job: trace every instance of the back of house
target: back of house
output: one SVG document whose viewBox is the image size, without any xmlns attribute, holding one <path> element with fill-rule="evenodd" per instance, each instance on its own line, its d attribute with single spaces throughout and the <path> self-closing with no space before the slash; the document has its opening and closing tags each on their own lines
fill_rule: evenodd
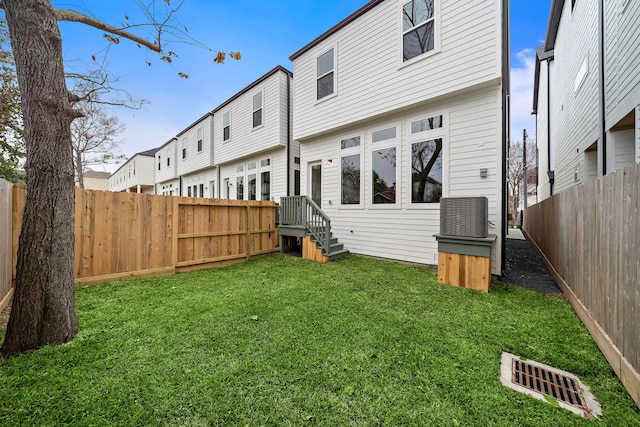
<svg viewBox="0 0 640 427">
<path fill-rule="evenodd" d="M 505 153 L 508 121 L 508 2 L 501 0 L 479 0 L 471 2 L 444 0 L 373 0 L 291 56 L 294 66 L 293 91 L 293 138 L 300 143 L 301 191 L 312 199 L 331 219 L 332 232 L 351 252 L 424 264 L 438 264 L 438 245 L 433 235 L 439 232 L 441 197 L 488 197 L 489 233 L 499 235 L 492 248 L 492 274 L 501 275 L 503 262 Z"/>
</svg>

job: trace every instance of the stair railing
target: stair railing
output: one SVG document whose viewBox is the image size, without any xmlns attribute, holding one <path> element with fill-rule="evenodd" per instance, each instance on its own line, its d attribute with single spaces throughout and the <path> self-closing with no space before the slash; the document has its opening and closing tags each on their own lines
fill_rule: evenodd
<svg viewBox="0 0 640 427">
<path fill-rule="evenodd" d="M 280 224 L 286 226 L 304 226 L 309 233 L 319 242 L 325 254 L 330 254 L 331 226 L 331 220 L 312 199 L 307 196 L 291 196 L 281 198 L 281 205 Z"/>
</svg>

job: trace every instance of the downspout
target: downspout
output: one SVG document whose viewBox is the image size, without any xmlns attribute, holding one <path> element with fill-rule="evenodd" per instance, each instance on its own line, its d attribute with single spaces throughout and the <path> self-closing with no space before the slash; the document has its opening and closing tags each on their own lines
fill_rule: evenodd
<svg viewBox="0 0 640 427">
<path fill-rule="evenodd" d="M 605 36 L 604 31 L 605 20 L 604 15 L 604 0 L 599 0 L 599 13 L 600 17 L 599 22 L 599 58 L 600 62 L 599 67 L 599 81 L 600 85 L 599 102 L 599 116 L 601 129 L 600 130 L 600 137 L 602 144 L 602 166 L 603 176 L 607 174 L 607 142 L 605 104 L 605 78 L 604 41 Z"/>
<path fill-rule="evenodd" d="M 510 62 L 509 19 L 509 0 L 503 0 L 502 5 L 502 102 L 502 181 L 501 185 L 502 189 L 502 203 L 501 210 L 502 222 L 501 245 L 501 262 L 500 269 L 502 276 L 506 275 L 506 235 L 508 231 L 507 210 L 508 203 L 507 192 L 507 160 L 509 139 L 509 130 L 508 128 L 510 115 L 509 112 L 510 107 L 509 103 L 510 95 Z"/>
<path fill-rule="evenodd" d="M 551 168 L 551 123 L 551 83 L 550 85 L 551 77 L 551 69 L 550 65 L 551 59 L 548 59 L 547 62 L 547 164 L 548 162 L 547 172 L 549 180 L 550 188 L 550 196 L 553 196 L 553 188 L 555 179 L 554 172 Z"/>
<path fill-rule="evenodd" d="M 291 196 L 290 188 L 291 184 L 291 157 L 290 159 L 291 150 L 290 146 L 291 142 L 291 104 L 291 98 L 290 87 L 291 77 L 287 72 L 287 132 L 286 155 L 287 159 L 286 166 L 286 177 L 287 175 L 286 194 L 287 196 Z"/>
</svg>

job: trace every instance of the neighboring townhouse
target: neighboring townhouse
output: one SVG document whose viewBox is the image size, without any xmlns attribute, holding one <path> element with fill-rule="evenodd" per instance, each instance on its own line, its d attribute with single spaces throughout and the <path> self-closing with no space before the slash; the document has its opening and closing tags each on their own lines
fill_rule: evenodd
<svg viewBox="0 0 640 427">
<path fill-rule="evenodd" d="M 219 169 L 220 184 L 219 193 L 221 198 L 244 200 L 273 200 L 277 202 L 282 197 L 299 193 L 300 166 L 299 161 L 299 144 L 291 139 L 291 72 L 281 66 L 277 66 L 213 110 L 215 151 L 215 163 Z"/>
<path fill-rule="evenodd" d="M 640 19 L 640 3 L 632 1 L 611 1 L 585 0 L 575 1 L 553 0 L 544 45 L 537 49 L 533 111 L 536 116 L 539 176 L 538 202 L 567 188 L 596 178 L 640 160 L 640 40 L 637 36 L 637 24 Z"/>
<path fill-rule="evenodd" d="M 180 196 L 180 178 L 177 174 L 177 167 L 176 152 L 177 138 L 172 138 L 158 149 L 155 154 L 155 178 L 156 194 L 170 196 Z"/>
<path fill-rule="evenodd" d="M 111 175 L 109 172 L 106 172 L 89 170 L 83 174 L 83 181 L 84 189 L 93 190 L 108 190 L 108 180 Z"/>
<path fill-rule="evenodd" d="M 508 120 L 508 2 L 504 0 L 478 0 L 471 2 L 447 0 L 373 0 L 291 56 L 294 66 L 293 93 L 293 138 L 300 143 L 302 193 L 312 198 L 330 218 L 332 232 L 350 252 L 426 264 L 438 264 L 438 244 L 433 235 L 440 232 L 440 197 L 486 196 L 488 200 L 489 233 L 499 236 L 492 247 L 492 274 L 502 275 L 506 204 L 504 191 Z"/>
<path fill-rule="evenodd" d="M 123 191 L 135 193 L 155 194 L 154 154 L 158 150 L 154 148 L 134 155 L 129 159 L 115 172 L 111 176 L 108 181 L 108 191 L 121 192 Z"/>
<path fill-rule="evenodd" d="M 212 198 L 217 197 L 216 191 L 217 169 L 214 162 L 213 124 L 214 120 L 212 112 L 208 112 L 177 135 L 175 139 L 176 159 L 176 174 L 179 178 L 180 191 L 178 195 L 190 197 Z"/>
</svg>

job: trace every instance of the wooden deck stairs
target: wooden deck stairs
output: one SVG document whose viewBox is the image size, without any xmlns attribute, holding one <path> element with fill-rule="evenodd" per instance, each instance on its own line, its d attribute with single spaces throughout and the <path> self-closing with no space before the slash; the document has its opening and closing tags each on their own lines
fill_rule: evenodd
<svg viewBox="0 0 640 427">
<path fill-rule="evenodd" d="M 342 258 L 350 253 L 331 232 L 331 222 L 328 216 L 307 196 L 284 197 L 281 201 L 279 232 L 280 230 L 280 249 L 284 252 L 293 246 L 298 238 L 302 239 L 302 258 L 324 263 Z"/>
</svg>

